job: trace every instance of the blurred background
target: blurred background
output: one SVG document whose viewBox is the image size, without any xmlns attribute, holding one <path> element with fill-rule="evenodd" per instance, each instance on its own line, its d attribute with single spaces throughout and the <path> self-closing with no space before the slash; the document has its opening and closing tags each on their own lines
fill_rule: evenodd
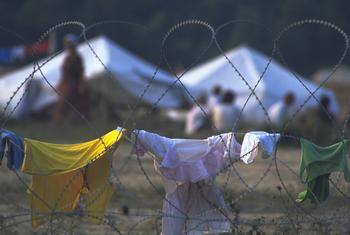
<svg viewBox="0 0 350 235">
<path fill-rule="evenodd" d="M 0 5 L 2 26 L 19 34 L 29 43 L 35 42 L 42 33 L 53 25 L 66 20 L 75 20 L 80 21 L 87 25 L 106 20 L 120 20 L 140 24 L 148 28 L 151 33 L 147 34 L 137 27 L 114 25 L 103 25 L 87 33 L 88 37 L 104 34 L 121 45 L 151 62 L 156 63 L 159 56 L 160 44 L 162 38 L 169 28 L 180 21 L 187 19 L 198 19 L 206 21 L 216 27 L 230 20 L 246 20 L 261 24 L 265 28 L 237 24 L 229 27 L 219 34 L 219 41 L 226 50 L 244 42 L 262 52 L 267 54 L 271 53 L 273 38 L 284 26 L 299 19 L 321 19 L 333 22 L 346 30 L 349 26 L 349 17 L 348 12 L 350 7 L 348 1 L 342 0 L 329 2 L 325 0 L 317 1 L 268 1 L 264 2 L 248 1 L 187 1 L 153 1 L 141 2 L 110 0 L 97 1 L 89 0 L 72 2 L 67 0 L 59 1 L 49 1 L 39 0 L 35 2 L 23 0 L 15 0 L 13 1 L 1 1 Z M 280 48 L 287 58 L 291 68 L 306 76 L 310 76 L 320 67 L 333 65 L 339 57 L 342 49 L 341 38 L 335 33 L 323 27 L 312 26 L 297 29 L 298 32 L 292 32 L 282 40 L 290 47 Z M 176 45 L 172 45 L 178 54 L 171 54 L 174 65 L 183 66 L 191 62 L 192 57 L 202 50 L 207 42 L 202 38 L 206 32 L 202 30 L 203 35 L 191 30 L 186 30 L 176 41 Z M 23 43 L 11 34 L 2 32 L 0 44 L 4 47 Z M 62 46 L 60 42 L 64 35 L 58 35 L 58 47 Z M 212 54 L 207 54 L 203 59 L 210 58 L 216 54 L 214 50 Z M 62 28 L 62 31 L 69 32 L 73 29 Z M 133 36 L 140 40 L 129 40 Z M 266 27 L 269 31 L 264 30 Z"/>
<path fill-rule="evenodd" d="M 24 72 L 13 77 L 19 78 L 31 72 L 27 65 L 36 60 L 46 58 L 54 53 L 64 49 L 64 38 L 68 33 L 78 36 L 82 29 L 75 25 L 69 25 L 55 29 L 41 41 L 33 54 L 34 44 L 45 31 L 57 24 L 67 20 L 81 21 L 88 27 L 86 34 L 87 38 L 96 40 L 96 47 L 118 47 L 112 55 L 108 55 L 101 49 L 96 52 L 103 62 L 108 67 L 121 65 L 106 76 L 123 77 L 125 81 L 130 79 L 122 64 L 126 59 L 118 54 L 120 49 L 138 57 L 142 62 L 149 63 L 153 66 L 135 76 L 152 78 L 151 70 L 159 65 L 167 74 L 158 76 L 168 84 L 174 78 L 173 73 L 181 74 L 189 65 L 193 68 L 220 57 L 220 52 L 214 44 L 208 48 L 211 35 L 206 28 L 196 25 L 189 25 L 172 33 L 166 42 L 165 47 L 161 47 L 162 40 L 168 30 L 178 22 L 189 19 L 199 19 L 207 22 L 217 29 L 217 40 L 224 52 L 229 53 L 243 47 L 248 47 L 248 56 L 257 57 L 261 55 L 267 57 L 254 64 L 267 63 L 272 54 L 273 42 L 277 35 L 286 25 L 301 19 L 320 19 L 335 23 L 346 31 L 349 23 L 347 12 L 350 8 L 348 1 L 310 1 L 271 1 L 258 3 L 253 1 L 203 1 L 197 2 L 175 1 L 150 1 L 143 3 L 116 1 L 38 1 L 34 4 L 30 1 L 14 1 L 0 2 L 2 28 L 0 40 L 0 72 L 2 80 L 13 71 Z M 278 45 L 284 61 L 275 53 L 273 60 L 284 67 L 288 73 L 295 73 L 307 80 L 312 80 L 316 86 L 329 76 L 331 70 L 338 62 L 342 56 L 345 48 L 344 39 L 338 32 L 319 24 L 305 24 L 287 31 L 280 40 Z M 335 116 L 343 122 L 349 109 L 347 105 L 347 80 L 349 59 L 347 55 L 338 71 L 325 85 L 334 91 L 331 98 L 331 108 Z M 109 117 L 121 117 L 121 107 L 104 87 L 110 87 L 100 80 L 96 82 L 89 80 L 89 87 L 96 87 L 88 92 L 91 97 L 89 104 L 96 107 L 102 102 L 108 102 L 100 106 L 107 107 Z M 164 97 L 164 104 L 160 103 L 156 107 L 167 108 L 190 107 L 193 103 L 180 87 L 179 93 L 168 94 L 169 103 Z M 103 73 L 103 65 L 93 58 L 91 51 L 83 51 L 84 75 L 87 79 Z M 276 95 L 272 84 L 279 86 L 275 81 L 270 85 L 262 84 L 258 86 L 268 86 L 274 94 L 265 101 L 263 92 L 260 97 L 267 109 L 275 102 L 282 99 L 288 91 L 305 90 L 300 86 L 293 84 L 286 85 L 282 93 Z M 197 87 L 205 81 L 208 71 L 201 69 L 202 74 L 191 74 L 180 79 L 188 86 Z M 59 67 L 64 58 L 47 63 L 47 67 L 57 67 L 54 75 L 43 73 L 57 85 L 61 75 Z M 246 94 L 242 95 L 241 90 L 234 90 L 240 109 L 246 99 L 250 89 L 244 87 Z M 200 94 L 207 93 L 214 85 L 222 85 L 212 83 L 201 89 L 190 89 L 196 99 Z M 212 72 L 210 80 L 216 77 L 224 81 L 225 77 L 235 76 L 239 78 L 232 69 L 224 75 Z M 130 85 L 128 91 L 133 90 L 130 99 L 136 97 L 146 85 L 145 81 L 136 92 L 135 84 Z M 163 61 L 159 64 L 161 48 L 166 52 L 166 58 L 171 68 Z M 255 78 L 250 85 L 253 86 L 263 71 L 264 66 L 260 64 Z M 26 108 L 19 116 L 28 118 L 34 109 Z M 36 105 L 35 111 L 48 107 L 46 103 L 52 105 L 52 101 Z M 184 115 L 171 111 L 170 117 L 183 120 Z M 297 100 L 296 105 L 301 105 L 299 99 L 304 100 L 308 96 L 295 94 Z M 2 107 L 10 96 L 2 94 L 1 101 Z M 275 75 L 275 80 L 283 81 L 283 73 Z M 124 103 L 123 109 L 135 103 L 134 100 Z M 155 102 L 155 97 L 146 99 L 146 103 Z M 92 120 L 102 115 L 97 111 L 98 115 L 89 116 Z M 32 97 L 31 103 L 35 103 L 39 98 Z M 13 90 L 20 85 L 12 82 Z M 84 43 L 83 39 L 79 38 L 76 43 Z M 238 71 L 246 65 L 237 65 Z M 137 66 L 131 70 L 143 70 Z M 269 79 L 269 70 L 264 78 Z M 244 78 L 251 76 L 243 72 Z M 51 112 L 45 117 L 50 120 Z M 307 104 L 314 102 L 312 98 Z M 261 116 L 265 116 L 259 108 Z M 317 96 L 323 96 L 320 91 Z M 40 117 L 46 116 L 41 112 Z M 273 65 L 270 69 L 274 73 Z M 178 98 L 175 102 L 174 95 Z M 37 73 L 37 77 L 43 76 Z"/>
<path fill-rule="evenodd" d="M 119 126 L 131 129 L 143 129 L 171 137 L 202 138 L 234 130 L 240 143 L 247 131 L 262 130 L 306 138 L 322 146 L 329 145 L 349 136 L 348 126 L 350 77 L 350 59 L 346 52 L 345 38 L 350 26 L 350 1 L 310 0 L 265 1 L 237 0 L 166 1 L 75 0 L 45 1 L 14 0 L 0 2 L 0 107 L 1 127 L 13 131 L 21 136 L 57 143 L 81 142 L 96 138 Z M 290 233 L 287 216 L 299 216 L 293 202 L 281 188 L 281 174 L 285 184 L 294 197 L 304 186 L 297 175 L 300 156 L 300 145 L 296 138 L 284 138 L 276 153 L 285 163 L 278 172 L 271 168 L 273 162 L 260 159 L 252 165 L 237 164 L 237 171 L 249 185 L 255 185 L 255 191 L 236 204 L 230 206 L 236 217 L 250 221 L 246 231 Z M 113 199 L 111 212 L 127 207 L 133 213 L 160 209 L 163 195 L 156 195 L 140 169 L 138 159 L 131 153 L 132 145 L 126 142 L 116 151 L 114 166 L 127 190 L 118 191 Z M 25 208 L 25 187 L 14 183 L 18 180 L 3 167 L 0 173 L 1 193 L 6 200 L 0 206 L 1 213 L 7 215 L 19 210 L 14 204 L 5 202 L 9 198 L 15 199 Z M 349 218 L 348 205 L 349 186 L 337 175 L 337 184 L 344 194 L 340 194 L 333 189 L 334 196 L 321 207 L 316 208 L 310 203 L 303 204 L 305 210 L 317 214 L 339 213 L 343 219 Z M 148 234 L 159 229 L 159 219 L 113 217 L 125 231 L 130 231 L 133 223 L 141 225 L 134 230 Z M 217 177 L 218 185 L 225 187 L 225 199 L 232 202 L 247 188 L 233 175 Z M 325 225 L 306 223 L 305 228 L 327 234 L 332 229 L 339 234 L 350 230 L 347 221 L 334 220 Z M 290 24 L 301 19 L 320 19 L 337 25 L 342 31 L 320 24 L 305 23 L 286 31 L 278 41 L 279 54 L 273 53 L 274 39 Z M 207 27 L 199 24 L 188 24 L 170 32 L 162 48 L 163 38 L 174 25 L 185 20 L 197 19 L 209 23 L 216 31 L 216 39 L 220 48 L 211 40 L 212 36 Z M 155 185 L 163 192 L 161 177 L 154 171 L 152 159 L 144 159 L 145 171 Z M 81 36 L 82 28 L 74 23 L 52 28 L 57 24 L 68 21 L 79 21 L 85 25 L 87 41 Z M 83 233 L 100 231 L 97 226 L 88 225 L 88 229 L 80 227 L 77 231 Z M 7 234 L 21 232 L 28 223 L 21 227 L 4 230 Z M 133 196 L 142 194 L 143 200 Z M 111 232 L 106 225 L 104 233 Z M 251 96 L 253 87 L 256 95 Z M 23 176 L 28 183 L 30 178 Z"/>
</svg>

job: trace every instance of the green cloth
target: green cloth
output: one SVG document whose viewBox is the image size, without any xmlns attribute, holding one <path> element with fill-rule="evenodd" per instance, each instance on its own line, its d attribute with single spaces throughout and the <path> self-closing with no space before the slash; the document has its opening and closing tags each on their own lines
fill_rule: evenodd
<svg viewBox="0 0 350 235">
<path fill-rule="evenodd" d="M 307 198 L 311 199 L 314 203 L 319 203 L 325 201 L 329 194 L 329 177 L 332 172 L 343 172 L 346 181 L 350 183 L 350 173 L 347 161 L 346 152 L 349 140 L 344 140 L 330 146 L 325 147 L 321 147 L 305 139 L 301 139 L 301 161 L 299 174 L 302 182 L 307 184 L 307 189 L 299 194 L 298 197 L 297 202 L 302 202 Z"/>
</svg>

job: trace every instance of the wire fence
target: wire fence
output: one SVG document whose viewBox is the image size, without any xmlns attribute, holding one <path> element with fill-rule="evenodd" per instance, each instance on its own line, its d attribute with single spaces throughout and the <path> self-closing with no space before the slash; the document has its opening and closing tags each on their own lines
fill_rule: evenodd
<svg viewBox="0 0 350 235">
<path fill-rule="evenodd" d="M 82 207 L 71 212 L 60 212 L 57 207 L 68 189 L 81 174 L 80 170 L 66 182 L 53 208 L 48 205 L 51 213 L 41 213 L 37 216 L 47 219 L 47 223 L 37 229 L 30 229 L 31 217 L 33 213 L 27 205 L 17 202 L 11 198 L 11 194 L 5 193 L 0 194 L 5 208 L 0 207 L 0 231 L 4 234 L 16 233 L 51 234 L 109 233 L 124 234 L 160 234 L 163 218 L 172 218 L 176 220 L 195 221 L 198 227 L 182 228 L 178 234 L 191 234 L 207 223 L 229 223 L 231 234 L 309 233 L 345 233 L 350 231 L 348 223 L 350 216 L 348 212 L 350 198 L 349 189 L 340 173 L 330 178 L 331 191 L 336 199 L 325 204 L 315 205 L 306 203 L 302 204 L 295 202 L 297 186 L 286 183 L 285 176 L 291 177 L 300 185 L 299 175 L 287 159 L 279 155 L 283 148 L 277 143 L 277 150 L 270 159 L 264 161 L 264 169 L 259 171 L 254 170 L 255 165 L 250 165 L 249 169 L 240 167 L 239 163 L 230 159 L 219 174 L 205 183 L 218 187 L 224 196 L 228 211 L 215 203 L 209 198 L 205 185 L 200 182 L 193 184 L 200 196 L 209 205 L 209 209 L 196 216 L 192 216 L 166 197 L 164 190 L 161 186 L 160 177 L 153 173 L 152 156 L 141 158 L 131 152 L 125 152 L 126 148 L 108 149 L 102 139 L 100 138 L 110 161 L 110 175 L 104 184 L 92 193 L 92 200 L 84 203 Z M 184 92 L 209 120 L 210 116 L 183 83 L 182 77 L 191 70 L 211 47 L 215 47 L 225 59 L 232 69 L 232 79 L 238 76 L 250 93 L 241 110 L 232 130 L 235 136 L 243 135 L 247 132 L 238 130 L 238 124 L 249 101 L 255 99 L 264 113 L 268 127 L 268 131 L 273 132 L 279 131 L 282 137 L 292 141 L 297 141 L 302 137 L 288 134 L 288 129 L 297 116 L 310 100 L 315 101 L 324 111 L 332 123 L 332 130 L 336 130 L 338 139 L 343 140 L 346 136 L 347 125 L 350 117 L 350 112 L 340 129 L 330 112 L 323 107 L 316 94 L 327 82 L 342 63 L 347 54 L 349 43 L 348 35 L 338 26 L 326 21 L 314 19 L 299 20 L 288 25 L 275 34 L 271 55 L 256 84 L 250 84 L 247 79 L 225 53 L 217 38 L 218 33 L 225 28 L 237 24 L 244 24 L 248 27 L 253 26 L 271 32 L 267 27 L 256 22 L 236 20 L 227 22 L 216 28 L 204 21 L 191 19 L 179 23 L 170 28 L 163 38 L 158 63 L 152 77 L 134 104 L 128 107 L 128 116 L 117 125 L 124 126 L 131 126 L 137 129 L 138 123 L 134 121 L 134 116 L 148 91 L 152 88 L 161 66 L 166 66 L 175 78 L 173 83 L 162 93 L 143 116 L 144 121 L 152 119 L 155 111 L 166 94 L 176 86 L 182 88 Z M 315 90 L 310 90 L 303 80 L 295 73 L 290 72 L 309 94 L 281 130 L 276 130 L 262 101 L 255 91 L 266 74 L 273 59 L 278 58 L 287 68 L 289 67 L 279 47 L 280 42 L 291 30 L 306 25 L 317 25 L 326 27 L 340 35 L 344 42 L 344 50 L 331 72 Z M 189 26 L 197 27 L 208 33 L 209 42 L 202 51 L 180 75 L 175 73 L 174 69 L 168 60 L 166 48 L 170 37 Z M 52 89 L 74 112 L 83 121 L 94 136 L 98 136 L 97 127 L 53 86 L 42 70 L 49 62 L 63 51 L 59 51 L 40 64 L 37 61 L 33 63 L 33 72 L 26 77 L 10 98 L 3 110 L 1 127 L 6 128 L 8 122 L 29 91 L 35 74 L 39 72 L 42 78 Z M 79 39 L 86 42 L 94 56 L 107 73 L 109 79 L 113 79 L 114 75 L 101 59 L 88 40 L 86 35 L 89 30 L 104 25 L 125 25 L 147 31 L 144 26 L 122 21 L 102 21 L 89 26 L 77 21 L 66 21 L 52 27 L 42 34 L 37 43 L 41 42 L 52 32 L 64 27 L 71 26 L 78 27 L 81 31 Z M 83 210 L 95 202 L 107 189 L 112 183 L 116 191 L 113 200 L 118 206 L 112 205 L 107 209 L 103 218 L 97 217 Z M 23 187 L 23 192 L 14 191 L 21 193 L 30 192 L 41 201 L 46 202 L 31 190 L 30 179 L 21 172 L 11 171 Z M 142 190 L 136 192 L 130 181 L 125 177 L 130 171 L 134 172 L 135 181 L 142 179 Z M 175 215 L 163 213 L 159 201 L 163 201 L 179 212 Z M 212 211 L 220 212 L 221 218 L 208 221 L 206 214 Z M 272 197 L 266 196 L 261 188 L 263 184 L 267 184 L 272 192 Z M 24 43 L 25 39 L 1 26 L 2 31 L 13 34 Z M 126 137 L 126 145 L 135 146 L 135 139 Z M 89 218 L 101 221 L 98 225 L 85 222 Z M 244 171 L 256 172 L 252 181 Z M 258 204 L 261 207 L 256 214 L 252 208 Z M 219 130 L 212 124 L 211 128 L 216 134 Z M 36 60 L 36 50 L 34 46 L 32 56 Z M 86 167 L 93 163 L 100 156 L 96 156 Z M 21 97 L 17 97 L 21 89 L 25 89 Z M 155 202 L 148 199 L 155 198 Z"/>
</svg>

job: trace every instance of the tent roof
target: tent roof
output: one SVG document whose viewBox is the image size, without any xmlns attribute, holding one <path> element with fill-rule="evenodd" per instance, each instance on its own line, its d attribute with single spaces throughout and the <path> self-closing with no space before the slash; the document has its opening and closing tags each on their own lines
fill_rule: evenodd
<svg viewBox="0 0 350 235">
<path fill-rule="evenodd" d="M 92 52 L 88 44 L 84 42 L 78 46 L 78 50 L 83 59 L 85 67 L 85 75 L 87 79 L 91 78 L 94 75 L 105 71 L 99 59 L 107 66 L 107 68 L 116 72 L 121 73 L 133 71 L 139 71 L 146 74 L 153 74 L 155 70 L 155 66 L 129 52 L 104 36 L 100 36 L 88 41 L 91 47 L 95 51 L 99 58 Z M 59 79 L 59 75 L 60 69 L 56 69 L 61 66 L 66 55 L 66 52 L 62 52 L 47 63 L 41 69 L 44 75 L 51 75 L 50 81 L 55 82 Z M 10 83 L 23 81 L 25 77 L 28 77 L 33 71 L 33 65 L 31 64 L 3 76 L 1 79 L 6 79 Z M 157 75 L 156 79 L 160 81 L 169 82 L 173 81 L 172 77 L 167 73 L 161 70 L 160 70 Z M 38 70 L 33 76 L 40 78 L 42 77 Z M 49 57 L 39 61 L 38 64 L 41 64 L 48 60 Z M 56 72 L 54 80 L 52 76 L 52 71 Z"/>
<path fill-rule="evenodd" d="M 204 63 L 192 69 L 181 78 L 181 80 L 186 86 L 191 87 L 195 86 L 202 91 L 203 89 L 209 91 L 213 86 L 218 85 L 224 88 L 228 87 L 232 89 L 238 93 L 243 93 L 247 92 L 247 88 L 244 83 L 235 71 L 231 65 L 223 55 L 219 55 L 219 56 Z M 252 60 L 252 49 L 246 46 L 242 46 L 231 50 L 225 54 L 235 67 L 237 67 L 242 76 L 247 80 L 248 84 L 252 86 L 255 79 L 253 78 L 257 77 L 255 65 Z M 259 88 L 263 88 L 263 86 L 259 86 Z"/>
<path fill-rule="evenodd" d="M 120 84 L 132 94 L 136 96 L 140 95 L 140 90 L 142 91 L 149 82 L 156 70 L 155 66 L 138 57 L 124 49 L 104 36 L 100 36 L 89 41 L 91 48 L 95 51 L 99 58 L 91 51 L 89 45 L 85 42 L 81 44 L 77 48 L 83 59 L 85 70 L 85 76 L 87 80 L 92 78 L 96 75 L 107 72 L 99 60 L 109 69 L 116 80 L 121 79 Z M 7 74 L 0 78 L 0 105 L 4 105 L 9 99 L 14 91 L 33 71 L 33 65 L 28 65 L 23 68 Z M 58 55 L 44 65 L 41 70 L 50 83 L 54 86 L 58 84 L 60 77 L 61 69 L 60 69 L 66 55 L 66 51 Z M 155 88 L 158 93 L 166 89 L 168 85 L 174 82 L 174 78 L 164 71 L 159 69 L 152 85 L 154 89 L 145 94 L 145 101 L 152 103 L 156 101 L 155 94 L 151 94 L 151 91 L 155 92 Z M 47 89 L 41 96 L 41 101 L 33 105 L 38 109 L 49 103 L 54 102 L 57 98 L 51 89 Z M 180 105 L 180 99 L 168 93 L 164 99 L 160 101 L 159 106 L 163 106 L 176 107 Z M 17 103 L 24 92 L 23 87 L 11 104 L 12 107 Z M 37 70 L 34 75 L 34 79 L 42 79 L 41 73 Z M 38 62 L 41 66 L 49 57 Z M 48 88 L 48 84 L 44 83 L 44 87 Z M 161 87 L 156 85 L 162 85 L 162 89 Z M 138 88 L 133 88 L 138 85 Z"/>
<path fill-rule="evenodd" d="M 224 90 L 229 89 L 235 91 L 237 95 L 242 97 L 241 101 L 245 100 L 247 95 L 251 93 L 245 82 L 244 83 L 238 74 L 239 72 L 252 88 L 253 88 L 259 80 L 265 69 L 269 61 L 268 57 L 248 46 L 242 45 L 229 51 L 225 54 L 232 64 L 239 70 L 237 72 L 222 54 L 217 57 L 192 69 L 181 78 L 182 82 L 194 93 L 206 92 L 210 92 L 213 86 L 217 85 L 221 86 Z M 305 85 L 310 91 L 314 91 L 319 86 L 306 80 L 298 74 L 293 74 L 292 72 L 274 60 L 272 60 L 263 77 L 256 89 L 256 93 L 260 98 L 267 97 L 270 99 L 277 100 L 284 96 L 288 92 L 293 92 L 302 103 L 310 94 L 304 86 Z M 322 88 L 315 94 L 325 93 L 331 97 L 336 103 L 333 93 L 326 89 Z M 338 109 L 335 102 L 333 106 L 334 111 Z M 305 84 L 303 85 L 295 76 L 295 75 Z M 314 103 L 313 98 L 307 103 Z M 265 105 L 269 106 L 269 102 Z"/>
<path fill-rule="evenodd" d="M 246 45 L 242 45 L 231 50 L 226 53 L 225 54 L 232 64 L 237 68 L 238 72 L 237 72 L 223 55 L 221 55 L 205 63 L 194 68 L 184 75 L 181 79 L 186 86 L 195 86 L 209 90 L 215 85 L 220 85 L 224 88 L 227 87 L 238 92 L 249 92 L 248 88 L 242 81 L 238 73 L 239 72 L 252 88 L 255 85 L 266 68 L 269 58 L 261 53 Z M 293 91 L 300 92 L 299 88 L 303 87 L 296 79 L 292 72 L 274 60 L 272 60 L 258 88 L 258 89 L 263 90 L 267 87 L 280 86 L 287 87 Z M 316 88 L 316 86 L 299 75 L 297 75 L 307 87 Z M 268 92 L 277 95 L 282 90 L 276 89 L 269 89 Z"/>
</svg>

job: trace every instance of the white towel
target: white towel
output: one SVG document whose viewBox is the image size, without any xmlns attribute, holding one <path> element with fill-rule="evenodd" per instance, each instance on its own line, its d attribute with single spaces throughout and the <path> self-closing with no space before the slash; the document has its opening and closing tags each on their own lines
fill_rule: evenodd
<svg viewBox="0 0 350 235">
<path fill-rule="evenodd" d="M 262 156 L 263 158 L 267 158 L 271 156 L 274 152 L 276 147 L 276 143 L 277 143 L 280 137 L 280 134 L 276 133 L 269 133 L 261 131 L 256 131 L 252 132 L 249 132 L 245 134 L 244 139 L 242 145 L 241 152 L 240 156 L 242 161 L 247 164 L 249 164 L 253 162 L 255 158 L 258 154 L 260 148 L 262 151 Z"/>
</svg>

